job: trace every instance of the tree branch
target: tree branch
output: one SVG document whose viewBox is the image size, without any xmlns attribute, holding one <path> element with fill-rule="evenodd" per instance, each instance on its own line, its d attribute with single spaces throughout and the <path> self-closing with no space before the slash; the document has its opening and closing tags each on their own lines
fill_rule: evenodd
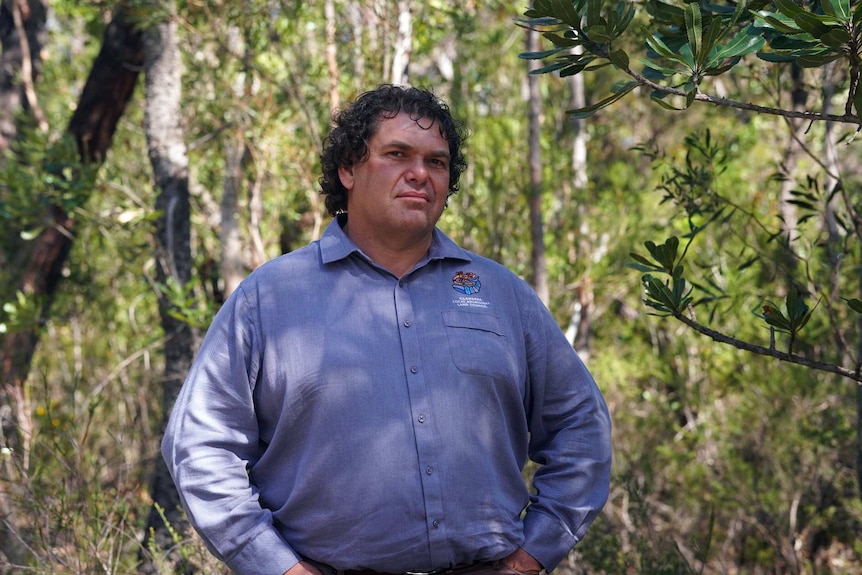
<svg viewBox="0 0 862 575">
<path fill-rule="evenodd" d="M 812 122 L 817 121 L 827 121 L 857 125 L 858 129 L 862 129 L 862 119 L 852 114 L 846 114 L 840 115 L 776 108 L 747 103 L 710 95 L 699 91 L 695 96 L 695 100 L 719 106 L 749 111 L 757 113 L 807 120 Z M 669 95 L 686 96 L 687 91 L 680 89 L 661 85 L 630 69 L 622 70 L 634 79 L 639 85 L 648 87 Z"/>
<path fill-rule="evenodd" d="M 854 370 L 828 363 L 808 359 L 795 354 L 782 352 L 775 349 L 761 346 L 730 337 L 700 324 L 696 320 L 681 313 L 673 313 L 674 317 L 701 334 L 709 337 L 717 342 L 730 345 L 742 350 L 775 358 L 779 360 L 804 366 L 809 368 L 841 375 L 857 382 L 862 386 L 862 376 L 859 366 Z"/>
</svg>

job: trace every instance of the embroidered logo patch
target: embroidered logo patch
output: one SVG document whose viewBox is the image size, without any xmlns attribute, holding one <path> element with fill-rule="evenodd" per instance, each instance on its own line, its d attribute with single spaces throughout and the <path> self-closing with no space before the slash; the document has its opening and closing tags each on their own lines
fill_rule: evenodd
<svg viewBox="0 0 862 575">
<path fill-rule="evenodd" d="M 469 295 L 474 294 L 479 292 L 481 287 L 481 283 L 478 275 L 472 272 L 468 272 L 458 271 L 453 277 L 453 288 L 461 293 Z"/>
</svg>

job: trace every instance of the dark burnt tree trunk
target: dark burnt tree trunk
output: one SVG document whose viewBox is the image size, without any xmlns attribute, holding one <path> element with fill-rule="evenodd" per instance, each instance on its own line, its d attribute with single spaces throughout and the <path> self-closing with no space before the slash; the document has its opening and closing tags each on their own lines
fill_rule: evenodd
<svg viewBox="0 0 862 575">
<path fill-rule="evenodd" d="M 157 221 L 156 240 L 157 279 L 160 284 L 188 285 L 192 269 L 190 242 L 190 210 L 187 154 L 181 126 L 181 84 L 182 72 L 175 20 L 168 18 L 145 31 L 145 130 L 158 193 L 156 208 L 161 215 Z M 177 573 L 192 573 L 192 569 L 177 551 L 173 533 L 185 534 L 188 529 L 175 487 L 163 459 L 157 452 L 154 456 L 153 474 L 150 491 L 153 502 L 140 554 L 139 573 L 158 573 L 158 568 L 149 550 L 168 554 L 167 559 Z M 158 301 L 165 338 L 165 369 L 162 392 L 163 416 L 163 429 L 193 357 L 193 334 L 190 326 L 170 313 L 173 305 L 162 292 Z M 163 5 L 173 14 L 173 2 Z"/>
</svg>

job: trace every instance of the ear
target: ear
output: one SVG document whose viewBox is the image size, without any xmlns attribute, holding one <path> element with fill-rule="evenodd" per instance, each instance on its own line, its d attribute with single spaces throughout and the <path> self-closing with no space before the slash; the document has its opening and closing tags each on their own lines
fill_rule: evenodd
<svg viewBox="0 0 862 575">
<path fill-rule="evenodd" d="M 352 191 L 355 182 L 353 170 L 353 166 L 347 167 L 338 167 L 338 175 L 341 182 L 345 189 Z"/>
</svg>

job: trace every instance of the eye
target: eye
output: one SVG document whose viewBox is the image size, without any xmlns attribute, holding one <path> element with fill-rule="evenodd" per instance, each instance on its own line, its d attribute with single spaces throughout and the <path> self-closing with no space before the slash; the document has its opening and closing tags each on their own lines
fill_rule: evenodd
<svg viewBox="0 0 862 575">
<path fill-rule="evenodd" d="M 399 150 L 392 150 L 387 153 L 388 156 L 395 158 L 400 158 L 404 157 L 404 152 Z"/>
</svg>

